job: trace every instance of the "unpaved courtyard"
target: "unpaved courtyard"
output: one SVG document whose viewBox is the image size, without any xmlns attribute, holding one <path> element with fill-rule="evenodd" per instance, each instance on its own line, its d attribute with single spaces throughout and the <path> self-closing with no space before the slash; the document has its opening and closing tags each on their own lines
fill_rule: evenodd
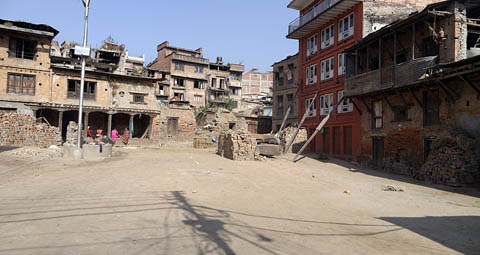
<svg viewBox="0 0 480 255">
<path fill-rule="evenodd" d="M 5 152 L 0 153 L 0 254 L 417 254 L 480 254 L 480 202 L 478 191 L 462 189 L 443 190 L 438 187 L 422 186 L 397 176 L 359 169 L 341 162 L 322 162 L 307 157 L 296 163 L 290 161 L 292 154 L 260 162 L 238 162 L 219 157 L 211 150 L 196 150 L 188 148 L 173 147 L 158 149 L 118 149 L 116 157 L 101 161 L 72 161 L 60 158 L 18 159 Z M 403 192 L 381 190 L 384 185 L 404 188 Z"/>
</svg>

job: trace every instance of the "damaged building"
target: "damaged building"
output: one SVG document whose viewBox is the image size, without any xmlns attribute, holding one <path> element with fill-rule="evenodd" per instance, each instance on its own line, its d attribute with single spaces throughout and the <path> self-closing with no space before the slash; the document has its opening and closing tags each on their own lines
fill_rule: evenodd
<svg viewBox="0 0 480 255">
<path fill-rule="evenodd" d="M 218 57 L 216 62 L 209 62 L 209 60 L 203 57 L 201 48 L 194 50 L 176 47 L 171 45 L 167 41 L 157 46 L 157 58 L 147 66 L 148 68 L 161 72 L 165 72 L 169 74 L 169 79 L 170 83 L 162 86 L 163 92 L 161 92 L 164 100 L 170 102 L 175 102 L 176 106 L 181 103 L 192 106 L 194 108 L 209 106 L 236 108 L 240 105 L 241 93 L 241 76 L 244 70 L 244 66 L 240 64 L 232 64 L 223 62 L 222 57 Z"/>
<path fill-rule="evenodd" d="M 58 31 L 48 25 L 38 25 L 22 22 L 0 20 L 1 37 L 0 52 L 1 69 L 0 74 L 0 108 L 4 111 L 14 111 L 33 115 L 52 126 L 58 127 L 65 141 L 66 135 L 66 127 L 70 121 L 77 121 L 80 90 L 80 57 L 75 54 L 75 44 L 67 41 L 59 45 L 52 41 Z M 92 50 L 91 56 L 87 58 L 86 74 L 84 92 L 84 136 L 88 127 L 92 130 L 101 129 L 104 134 L 110 135 L 112 129 L 117 129 L 121 132 L 126 128 L 130 130 L 133 137 L 153 138 L 154 134 L 153 119 L 159 115 L 160 111 L 155 95 L 155 89 L 162 80 L 154 71 L 149 71 L 143 68 L 143 57 L 137 58 L 129 56 L 124 45 L 119 45 L 110 38 L 103 42 L 102 47 Z"/>
<path fill-rule="evenodd" d="M 407 18 L 392 23 L 369 35 L 347 50 L 346 67 L 345 95 L 358 103 L 362 133 L 360 145 L 362 161 L 389 172 L 409 175 L 421 180 L 450 185 L 478 182 L 480 178 L 479 168 L 480 108 L 480 21 L 480 3 L 466 0 L 452 0 L 429 5 L 422 11 L 413 13 Z"/>
<path fill-rule="evenodd" d="M 215 63 L 210 63 L 209 68 L 209 72 L 207 76 L 209 81 L 209 85 L 206 91 L 207 105 L 214 105 L 223 108 L 235 109 L 240 107 L 242 94 L 242 88 L 241 84 L 242 78 L 242 74 L 244 70 L 244 66 L 239 64 L 224 63 L 222 57 L 218 57 Z"/>
<path fill-rule="evenodd" d="M 296 123 L 298 118 L 298 90 L 299 86 L 298 67 L 298 53 L 288 57 L 272 65 L 274 72 L 274 78 L 272 92 L 273 105 L 272 106 L 272 126 L 274 131 L 279 131 L 284 118 L 288 110 L 288 114 L 286 119 L 285 126 L 289 126 L 293 123 Z M 287 109 L 290 107 L 290 111 Z"/>
</svg>

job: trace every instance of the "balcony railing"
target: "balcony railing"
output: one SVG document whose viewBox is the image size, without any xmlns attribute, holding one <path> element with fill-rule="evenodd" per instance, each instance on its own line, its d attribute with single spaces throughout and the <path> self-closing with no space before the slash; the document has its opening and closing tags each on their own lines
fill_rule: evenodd
<svg viewBox="0 0 480 255">
<path fill-rule="evenodd" d="M 309 11 L 296 19 L 289 24 L 288 33 L 290 34 L 316 17 L 320 15 L 334 5 L 343 0 L 324 0 Z"/>
<path fill-rule="evenodd" d="M 209 64 L 209 60 L 208 59 L 195 57 L 182 55 L 175 53 L 173 53 L 173 59 L 177 60 L 181 60 L 181 61 L 197 63 L 204 64 Z"/>
<path fill-rule="evenodd" d="M 434 55 L 429 57 L 418 58 L 397 65 L 395 69 L 391 66 L 382 67 L 382 68 L 350 77 L 345 80 L 345 94 L 349 96 L 353 96 L 366 94 L 386 89 L 407 86 L 419 80 L 428 70 L 428 68 L 433 66 L 435 59 Z"/>
</svg>

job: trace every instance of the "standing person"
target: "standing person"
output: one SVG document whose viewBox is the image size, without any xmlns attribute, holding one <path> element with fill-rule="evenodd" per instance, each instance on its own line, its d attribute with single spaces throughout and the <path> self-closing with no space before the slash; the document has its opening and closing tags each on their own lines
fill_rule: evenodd
<svg viewBox="0 0 480 255">
<path fill-rule="evenodd" d="M 117 139 L 121 137 L 120 136 L 117 130 L 118 129 L 113 129 L 111 135 L 111 140 L 112 138 L 113 142 L 116 142 Z"/>
<path fill-rule="evenodd" d="M 121 137 L 122 141 L 125 144 L 123 145 L 127 145 L 128 143 L 128 141 L 130 137 L 130 133 L 128 129 L 129 128 L 125 128 L 123 133 Z"/>
</svg>

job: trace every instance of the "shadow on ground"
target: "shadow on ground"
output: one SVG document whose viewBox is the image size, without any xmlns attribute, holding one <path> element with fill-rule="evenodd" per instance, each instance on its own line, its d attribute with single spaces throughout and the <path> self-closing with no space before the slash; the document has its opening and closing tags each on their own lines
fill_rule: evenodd
<svg viewBox="0 0 480 255">
<path fill-rule="evenodd" d="M 39 198 L 32 203 L 32 199 L 17 197 L 0 197 L 4 206 L 0 215 L 0 227 L 15 224 L 41 224 L 38 232 L 25 233 L 21 229 L 17 232 L 3 232 L 0 236 L 0 243 L 10 240 L 9 247 L 0 247 L 0 253 L 4 254 L 46 251 L 54 253 L 63 249 L 91 249 L 100 250 L 117 246 L 131 248 L 134 239 L 136 251 L 130 254 L 157 253 L 159 249 L 164 254 L 178 253 L 179 242 L 184 247 L 193 246 L 197 254 L 228 254 L 247 253 L 240 246 L 256 254 L 319 254 L 319 251 L 307 246 L 296 237 L 309 236 L 318 237 L 320 242 L 322 237 L 374 236 L 402 229 L 392 224 L 364 224 L 275 217 L 267 215 L 259 215 L 192 204 L 182 191 L 153 191 L 151 192 L 99 194 L 80 194 L 63 197 Z M 57 225 L 60 219 L 69 219 L 92 224 L 110 214 L 113 220 L 120 215 L 118 228 L 108 229 L 99 225 L 93 230 L 74 229 L 54 231 L 50 231 L 44 226 Z M 293 231 L 283 226 L 288 222 L 308 226 L 321 225 L 323 234 L 313 230 Z M 141 216 L 149 221 L 148 228 L 136 222 L 142 213 L 155 212 Z M 58 239 L 62 241 L 42 245 L 42 240 Z M 95 235 L 108 236 L 107 240 L 93 241 Z M 37 240 L 38 245 L 22 241 L 26 238 Z M 126 220 L 125 215 L 130 222 L 126 228 L 122 221 Z M 81 237 L 90 236 L 82 242 Z M 160 217 L 155 219 L 155 213 Z M 150 234 L 145 238 L 146 232 Z M 295 229 L 302 227 L 297 225 Z M 235 240 L 235 246 L 231 245 Z"/>
<path fill-rule="evenodd" d="M 380 219 L 391 223 L 414 232 L 463 254 L 480 254 L 480 244 L 479 240 L 480 234 L 480 216 L 450 216 L 432 217 L 429 216 L 425 217 L 381 217 Z"/>
</svg>

